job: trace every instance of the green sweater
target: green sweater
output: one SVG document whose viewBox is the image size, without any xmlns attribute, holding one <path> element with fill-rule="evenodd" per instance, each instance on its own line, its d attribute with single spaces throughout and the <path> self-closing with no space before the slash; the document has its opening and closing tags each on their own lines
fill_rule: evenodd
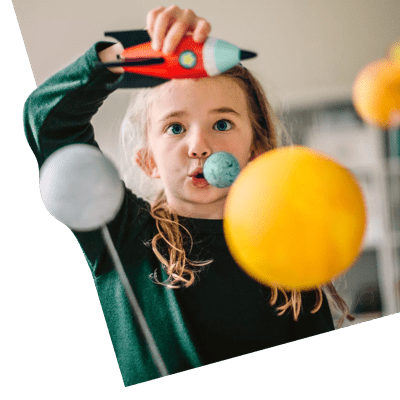
<svg viewBox="0 0 400 400">
<path fill-rule="evenodd" d="M 149 276 L 155 272 L 160 280 L 165 280 L 167 276 L 151 248 L 143 244 L 152 239 L 157 232 L 155 222 L 149 213 L 150 204 L 126 189 L 122 207 L 114 220 L 107 225 L 125 270 L 163 359 L 170 374 L 264 349 L 335 329 L 325 294 L 322 308 L 315 314 L 310 313 L 316 299 L 314 291 L 303 294 L 303 309 L 297 322 L 290 313 L 278 317 L 275 307 L 269 305 L 270 289 L 252 280 L 238 267 L 228 250 L 223 233 L 222 220 L 205 220 L 180 217 L 180 221 L 193 234 L 194 246 L 188 258 L 200 260 L 214 259 L 213 263 L 202 270 L 195 284 L 188 288 L 169 289 L 152 281 Z M 27 100 L 24 109 L 24 122 L 27 139 L 37 159 L 40 168 L 47 157 L 60 147 L 75 143 L 84 143 L 96 146 L 91 119 L 113 89 L 109 86 L 121 78 L 107 70 L 95 69 L 94 64 L 99 61 L 97 53 L 111 44 L 103 42 L 96 44 L 75 62 L 49 79 L 32 93 Z M 100 230 L 90 232 L 73 232 L 83 250 L 93 276 L 125 386 L 147 381 L 159 377 L 158 373 L 102 238 Z"/>
</svg>

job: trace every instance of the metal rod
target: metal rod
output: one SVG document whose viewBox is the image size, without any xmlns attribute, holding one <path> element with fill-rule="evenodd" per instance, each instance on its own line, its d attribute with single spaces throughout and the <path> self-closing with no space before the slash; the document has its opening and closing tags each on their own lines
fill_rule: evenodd
<svg viewBox="0 0 400 400">
<path fill-rule="evenodd" d="M 139 304 L 133 292 L 132 288 L 126 275 L 119 257 L 106 226 L 105 225 L 101 227 L 101 232 L 111 257 L 116 268 L 120 279 L 139 323 L 139 325 L 145 338 L 151 353 L 153 359 L 159 371 L 161 376 L 168 376 L 168 371 L 159 352 L 155 342 Z"/>
</svg>

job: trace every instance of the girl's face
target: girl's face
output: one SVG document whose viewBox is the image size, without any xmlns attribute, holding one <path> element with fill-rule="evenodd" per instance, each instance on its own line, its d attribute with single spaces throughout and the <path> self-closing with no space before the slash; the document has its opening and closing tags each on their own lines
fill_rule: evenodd
<svg viewBox="0 0 400 400">
<path fill-rule="evenodd" d="M 154 178 L 161 179 L 166 195 L 168 204 L 181 216 L 209 219 L 222 219 L 225 203 L 229 188 L 216 188 L 210 185 L 203 187 L 194 184 L 191 174 L 196 168 L 204 166 L 204 162 L 211 154 L 222 151 L 233 154 L 239 162 L 241 170 L 249 162 L 253 139 L 253 134 L 245 94 L 237 82 L 227 77 L 220 76 L 195 80 L 174 80 L 164 85 L 156 95 L 149 112 L 148 138 L 150 157 L 147 163 L 150 168 L 147 173 Z"/>
</svg>

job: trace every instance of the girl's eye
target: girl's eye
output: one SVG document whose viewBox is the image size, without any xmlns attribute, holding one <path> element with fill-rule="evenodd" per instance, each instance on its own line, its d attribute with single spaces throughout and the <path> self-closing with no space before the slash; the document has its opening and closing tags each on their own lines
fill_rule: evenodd
<svg viewBox="0 0 400 400">
<path fill-rule="evenodd" d="M 233 126 L 231 122 L 227 120 L 220 120 L 215 124 L 215 128 L 219 131 L 224 131 L 232 129 Z"/>
<path fill-rule="evenodd" d="M 170 133 L 171 134 L 176 135 L 182 133 L 184 130 L 183 126 L 179 124 L 175 123 L 168 126 L 166 132 Z"/>
</svg>

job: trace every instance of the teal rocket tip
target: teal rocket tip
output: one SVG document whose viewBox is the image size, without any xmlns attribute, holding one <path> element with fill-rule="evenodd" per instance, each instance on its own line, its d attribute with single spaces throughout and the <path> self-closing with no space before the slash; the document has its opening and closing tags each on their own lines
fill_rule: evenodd
<svg viewBox="0 0 400 400">
<path fill-rule="evenodd" d="M 240 49 L 240 48 L 226 41 L 210 37 L 208 37 L 203 48 L 203 60 L 204 68 L 208 76 L 214 76 L 222 73 L 232 68 L 240 63 L 240 61 L 256 57 L 258 55 L 254 52 Z"/>
</svg>

